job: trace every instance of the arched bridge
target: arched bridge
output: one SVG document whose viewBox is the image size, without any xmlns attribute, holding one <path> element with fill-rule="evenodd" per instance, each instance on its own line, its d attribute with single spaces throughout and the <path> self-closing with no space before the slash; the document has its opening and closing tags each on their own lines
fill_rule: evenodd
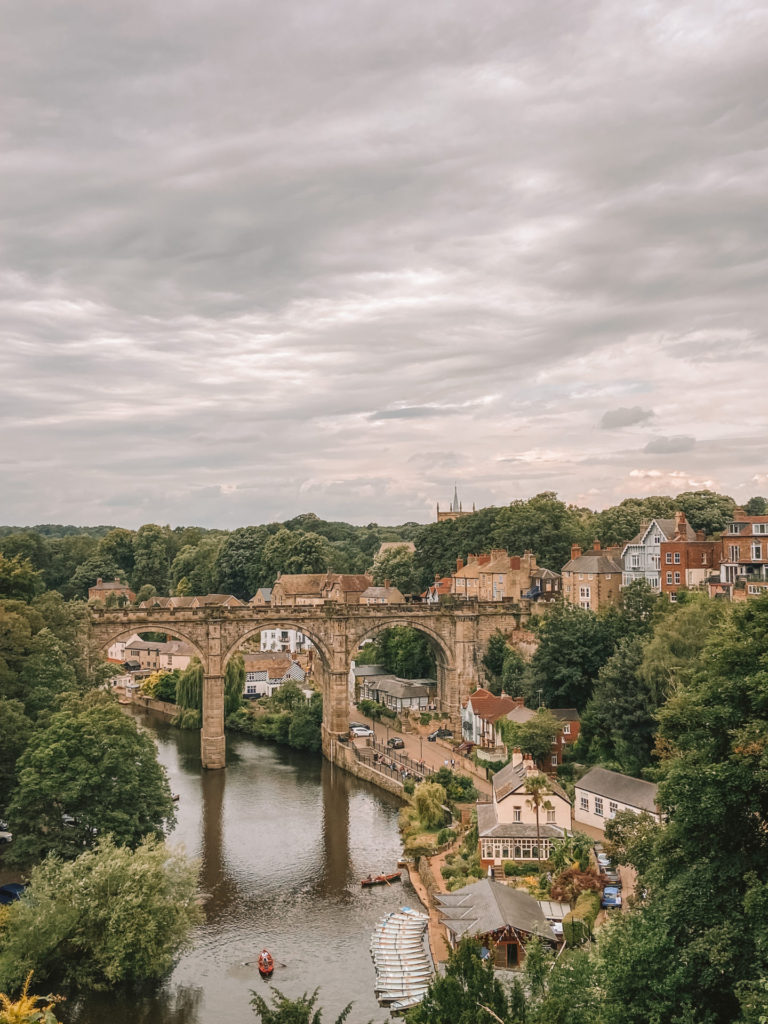
<svg viewBox="0 0 768 1024">
<path fill-rule="evenodd" d="M 498 629 L 507 635 L 526 625 L 536 606 L 467 601 L 456 607 L 425 605 L 349 605 L 333 602 L 313 606 L 164 608 L 91 609 L 91 638 L 104 651 L 114 642 L 134 634 L 153 631 L 164 632 L 189 643 L 200 658 L 204 671 L 201 755 L 204 768 L 222 768 L 225 764 L 224 703 L 224 672 L 228 659 L 238 650 L 243 641 L 265 629 L 297 628 L 314 643 L 317 652 L 315 675 L 323 691 L 323 749 L 327 756 L 337 736 L 348 733 L 349 721 L 348 671 L 353 657 L 361 642 L 392 626 L 410 626 L 423 632 L 430 640 L 437 656 L 438 708 L 451 715 L 457 727 L 460 703 L 478 684 L 480 660 L 489 638 Z"/>
</svg>

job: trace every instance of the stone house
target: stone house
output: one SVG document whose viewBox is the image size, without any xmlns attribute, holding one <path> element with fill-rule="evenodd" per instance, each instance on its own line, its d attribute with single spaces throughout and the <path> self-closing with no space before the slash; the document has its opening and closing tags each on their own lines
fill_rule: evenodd
<svg viewBox="0 0 768 1024">
<path fill-rule="evenodd" d="M 579 544 L 572 545 L 571 558 L 562 569 L 562 593 L 565 601 L 585 609 L 596 611 L 605 606 L 618 603 L 622 581 L 622 569 L 617 548 L 601 549 L 599 541 L 595 541 L 592 550 L 583 553 Z"/>
<path fill-rule="evenodd" d="M 533 552 L 527 551 L 521 556 L 510 556 L 505 549 L 494 549 L 489 553 L 479 555 L 469 554 L 466 563 L 458 557 L 456 570 L 452 575 L 452 594 L 463 599 L 476 599 L 480 601 L 500 601 L 505 600 L 518 601 L 526 594 L 532 595 L 542 580 Z M 547 579 L 552 588 L 552 576 Z"/>
<path fill-rule="evenodd" d="M 172 640 L 163 642 L 153 641 L 146 641 L 136 636 L 125 642 L 124 653 L 124 661 L 137 662 L 140 667 L 140 671 L 171 671 L 177 669 L 182 670 L 186 669 L 195 653 L 193 648 L 185 642 L 180 640 Z"/>
<path fill-rule="evenodd" d="M 347 604 L 358 604 L 362 593 L 373 585 L 373 580 L 365 574 L 339 574 L 327 572 L 319 574 L 280 574 L 272 587 L 271 606 L 319 605 L 327 601 L 335 601 Z"/>
<path fill-rule="evenodd" d="M 571 803 L 566 793 L 556 780 L 548 777 L 545 799 L 552 806 L 539 809 L 539 839 L 537 839 L 536 812 L 526 788 L 526 780 L 541 773 L 531 757 L 515 749 L 510 763 L 494 775 L 492 781 L 492 803 L 477 803 L 478 832 L 481 863 L 487 868 L 501 865 L 504 860 L 537 860 L 540 846 L 541 859 L 548 859 L 554 843 L 563 838 L 571 827 Z"/>
<path fill-rule="evenodd" d="M 604 831 L 605 823 L 620 811 L 627 810 L 637 813 L 647 812 L 657 821 L 662 821 L 657 804 L 658 786 L 653 783 L 599 767 L 592 767 L 575 785 L 574 822 L 600 833 Z"/>
<path fill-rule="evenodd" d="M 391 586 L 386 581 L 384 586 L 370 586 L 360 594 L 359 603 L 364 605 L 383 604 L 401 604 L 405 603 L 405 597 L 399 589 Z"/>
<path fill-rule="evenodd" d="M 249 604 L 251 605 L 260 607 L 269 606 L 271 603 L 272 587 L 263 587 L 257 589 L 256 594 L 250 599 Z"/>
<path fill-rule="evenodd" d="M 135 601 L 136 595 L 129 586 L 116 579 L 106 582 L 100 577 L 98 577 L 95 585 L 89 588 L 88 593 L 88 600 L 106 603 L 107 598 L 122 599 L 121 603 L 128 603 L 132 604 Z"/>
</svg>

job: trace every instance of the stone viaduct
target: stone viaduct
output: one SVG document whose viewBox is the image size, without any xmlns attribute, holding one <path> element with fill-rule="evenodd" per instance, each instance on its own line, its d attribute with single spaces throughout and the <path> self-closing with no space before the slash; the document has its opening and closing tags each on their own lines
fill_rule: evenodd
<svg viewBox="0 0 768 1024">
<path fill-rule="evenodd" d="M 466 602 L 454 607 L 421 604 L 405 605 L 350 605 L 334 602 L 311 606 L 164 608 L 91 609 L 90 629 L 92 641 L 105 651 L 112 643 L 137 633 L 162 632 L 188 642 L 201 660 L 204 671 L 201 753 L 203 767 L 214 769 L 225 767 L 224 678 L 226 663 L 244 641 L 265 629 L 298 628 L 316 647 L 315 678 L 323 688 L 323 753 L 334 761 L 338 736 L 348 734 L 350 700 L 348 682 L 350 663 L 361 642 L 392 626 L 411 626 L 428 636 L 437 655 L 438 709 L 449 714 L 455 730 L 459 728 L 460 702 L 477 686 L 481 658 L 490 636 L 498 629 L 508 636 L 520 631 L 539 608 L 526 601 L 520 604 Z"/>
</svg>

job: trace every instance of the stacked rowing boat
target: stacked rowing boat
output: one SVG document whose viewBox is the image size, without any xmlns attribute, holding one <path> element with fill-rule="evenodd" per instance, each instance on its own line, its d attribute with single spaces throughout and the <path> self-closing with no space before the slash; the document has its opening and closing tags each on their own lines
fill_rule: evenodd
<svg viewBox="0 0 768 1024">
<path fill-rule="evenodd" d="M 371 940 L 371 952 L 377 976 L 375 990 L 379 1004 L 389 1006 L 394 1014 L 414 1006 L 423 998 L 433 975 L 431 957 L 425 944 L 425 933 L 428 922 L 428 916 L 404 906 L 398 911 L 390 913 L 378 923 Z"/>
</svg>

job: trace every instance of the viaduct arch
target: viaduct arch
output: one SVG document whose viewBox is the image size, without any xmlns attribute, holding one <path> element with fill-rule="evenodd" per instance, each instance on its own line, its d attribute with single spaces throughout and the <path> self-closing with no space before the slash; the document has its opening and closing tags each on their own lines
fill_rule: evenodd
<svg viewBox="0 0 768 1024">
<path fill-rule="evenodd" d="M 161 608 L 90 609 L 90 640 L 104 651 L 115 641 L 137 633 L 153 631 L 168 633 L 189 643 L 200 659 L 204 669 L 201 758 L 204 767 L 213 769 L 225 767 L 224 696 L 224 674 L 227 662 L 244 640 L 262 630 L 289 626 L 302 631 L 314 644 L 318 654 L 317 677 L 323 692 L 323 753 L 332 760 L 337 738 L 349 731 L 348 674 L 351 660 L 361 642 L 392 626 L 410 626 L 426 634 L 436 650 L 438 671 L 438 709 L 449 714 L 457 729 L 461 701 L 478 685 L 481 652 L 497 628 L 508 635 L 524 627 L 538 608 L 525 600 L 519 604 L 467 602 L 452 608 L 437 605 L 363 606 L 329 602 L 314 606 Z"/>
</svg>

